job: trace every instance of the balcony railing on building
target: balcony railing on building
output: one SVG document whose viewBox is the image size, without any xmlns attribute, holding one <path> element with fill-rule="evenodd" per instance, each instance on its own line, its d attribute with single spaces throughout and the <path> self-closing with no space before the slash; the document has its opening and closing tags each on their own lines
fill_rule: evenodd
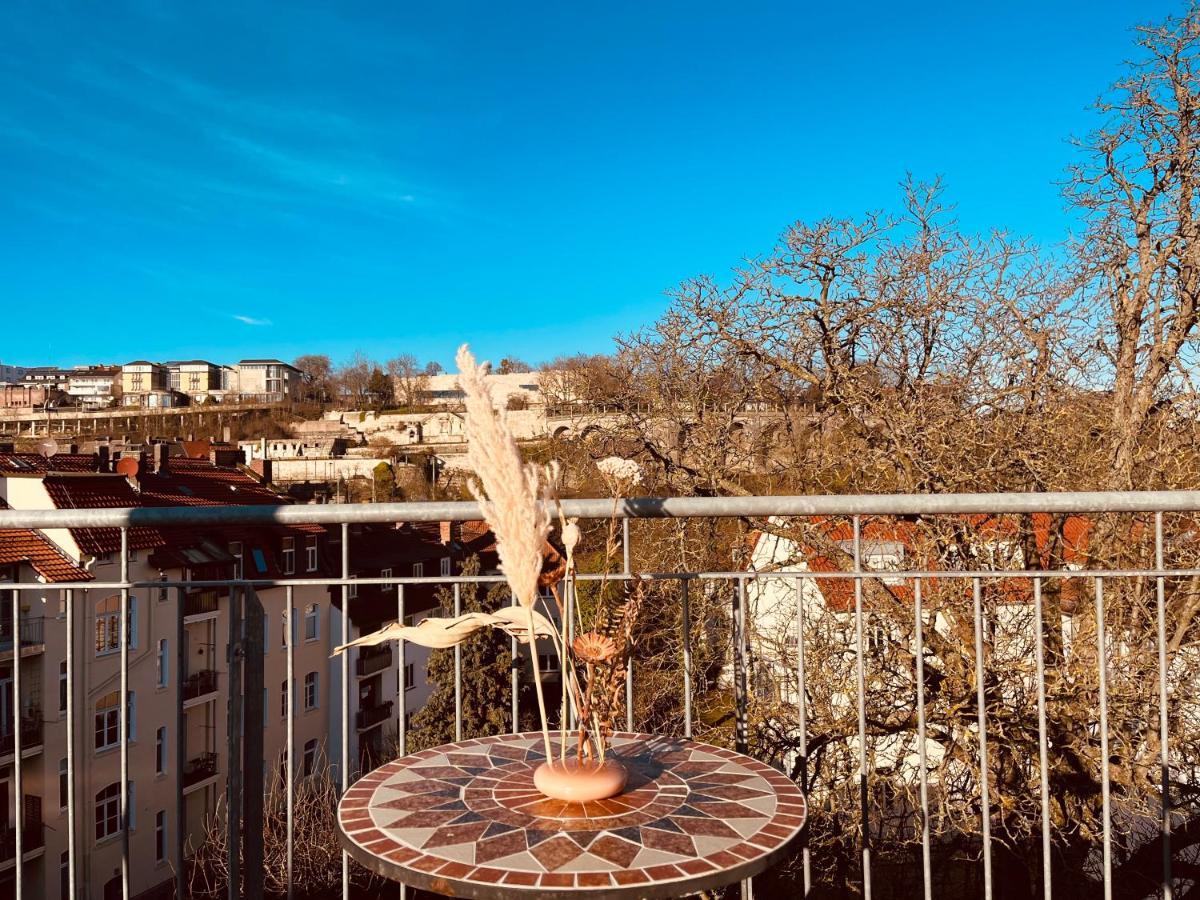
<svg viewBox="0 0 1200 900">
<path fill-rule="evenodd" d="M 187 617 L 215 613 L 219 610 L 219 599 L 218 592 L 214 590 L 207 590 L 203 591 L 190 592 L 185 595 L 184 602 L 184 616 Z"/>
<path fill-rule="evenodd" d="M 391 700 L 380 704 L 363 708 L 358 711 L 356 715 L 357 728 L 361 731 L 371 728 L 389 719 L 393 705 Z"/>
<path fill-rule="evenodd" d="M 390 646 L 382 645 L 376 647 L 364 648 L 356 661 L 356 673 L 360 678 L 372 675 L 390 668 L 392 664 L 392 651 Z"/>
<path fill-rule="evenodd" d="M 20 616 L 18 623 L 18 631 L 19 643 L 22 649 L 44 647 L 44 619 L 40 616 Z M 10 652 L 14 649 L 13 630 L 13 624 L 11 618 L 5 616 L 0 622 L 0 653 Z"/>
<path fill-rule="evenodd" d="M 43 722 L 40 714 L 27 713 L 22 715 L 20 726 L 20 742 L 23 756 L 36 748 L 41 748 L 43 744 Z M 0 724 L 0 757 L 13 755 L 15 751 L 15 736 L 12 722 L 8 721 Z"/>
<path fill-rule="evenodd" d="M 206 752 L 188 760 L 184 767 L 182 775 L 182 781 L 184 788 L 189 787 L 212 777 L 216 775 L 218 770 L 218 758 L 216 753 Z"/>
<path fill-rule="evenodd" d="M 22 857 L 28 857 L 31 852 L 42 849 L 45 841 L 41 807 L 41 798 L 27 795 L 24 803 L 23 827 L 21 833 Z M 17 836 L 17 827 L 7 826 L 0 827 L 0 866 L 13 862 L 16 854 Z"/>
<path fill-rule="evenodd" d="M 185 678 L 182 692 L 184 701 L 194 700 L 207 694 L 215 693 L 218 688 L 218 676 L 216 671 L 206 669 L 193 672 Z"/>
</svg>

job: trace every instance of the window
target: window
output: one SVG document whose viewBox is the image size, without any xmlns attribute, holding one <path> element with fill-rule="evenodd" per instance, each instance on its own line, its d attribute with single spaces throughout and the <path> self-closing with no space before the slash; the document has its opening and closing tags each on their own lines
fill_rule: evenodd
<svg viewBox="0 0 1200 900">
<path fill-rule="evenodd" d="M 155 856 L 156 862 L 160 863 L 165 862 L 166 858 L 167 830 L 166 810 L 160 810 L 156 813 L 155 820 Z"/>
<path fill-rule="evenodd" d="M 164 586 L 158 589 L 158 602 L 166 602 L 168 598 L 168 588 Z M 163 582 L 167 581 L 167 574 L 164 570 L 159 573 L 159 580 Z"/>
<path fill-rule="evenodd" d="M 242 542 L 231 542 L 229 545 L 229 553 L 234 559 L 234 579 L 241 579 L 243 576 L 243 547 Z"/>
<path fill-rule="evenodd" d="M 118 692 L 113 691 L 100 698 L 96 703 L 95 722 L 95 739 L 94 746 L 97 751 L 106 750 L 118 746 L 120 741 L 119 726 Z M 133 741 L 136 737 L 136 703 L 135 693 L 131 691 L 128 696 L 128 721 L 129 739 Z"/>
<path fill-rule="evenodd" d="M 451 576 L 451 559 L 448 557 L 442 557 L 440 561 L 440 574 L 443 576 Z"/>
<path fill-rule="evenodd" d="M 291 537 L 284 537 L 282 540 L 282 567 L 284 575 L 292 575 L 295 571 L 295 538 Z"/>
<path fill-rule="evenodd" d="M 381 578 L 390 579 L 392 576 L 392 568 L 383 568 L 380 574 Z M 389 592 L 393 589 L 393 584 L 384 584 L 382 587 L 382 591 Z"/>
<path fill-rule="evenodd" d="M 169 679 L 168 642 L 167 638 L 160 638 L 157 642 L 156 665 L 156 687 L 163 688 L 168 685 Z"/>
<path fill-rule="evenodd" d="M 96 557 L 97 564 L 105 565 L 113 563 L 114 553 L 110 551 L 108 552 L 103 552 Z"/>
<path fill-rule="evenodd" d="M 415 687 L 414 682 L 414 663 L 407 663 L 404 668 L 404 678 L 405 690 L 411 690 Z"/>
<path fill-rule="evenodd" d="M 423 577 L 423 563 L 414 563 L 412 567 L 412 573 L 413 577 Z"/>
<path fill-rule="evenodd" d="M 69 853 L 64 850 L 60 855 L 60 896 L 61 900 L 71 900 L 70 893 L 70 884 Z"/>
<path fill-rule="evenodd" d="M 64 659 L 59 666 L 59 710 L 60 714 L 65 713 L 67 708 L 68 695 L 67 672 L 67 663 Z"/>
<path fill-rule="evenodd" d="M 112 595 L 96 603 L 95 608 L 96 654 L 101 655 L 118 651 L 120 644 L 120 595 Z M 137 639 L 136 596 L 130 596 L 128 603 L 128 643 L 130 648 L 137 648 Z"/>
<path fill-rule="evenodd" d="M 66 809 L 69 804 L 68 760 L 64 758 L 60 760 L 59 769 L 59 803 L 60 809 Z"/>
<path fill-rule="evenodd" d="M 120 827 L 119 785 L 114 783 L 99 791 L 95 796 L 95 839 L 99 841 L 119 833 Z"/>
<path fill-rule="evenodd" d="M 137 550 L 131 547 L 128 551 L 128 561 L 133 562 L 137 560 Z"/>
<path fill-rule="evenodd" d="M 305 742 L 303 756 L 303 776 L 309 776 L 314 773 L 316 766 L 317 744 L 316 738 Z"/>
<path fill-rule="evenodd" d="M 358 586 L 352 583 L 347 586 L 347 595 L 348 599 L 356 599 L 358 595 Z"/>
<path fill-rule="evenodd" d="M 304 701 L 305 709 L 309 710 L 317 708 L 319 700 L 319 676 L 317 672 L 310 672 L 305 676 L 304 685 Z"/>
<path fill-rule="evenodd" d="M 161 726 L 156 731 L 155 760 L 155 768 L 156 774 L 161 775 L 165 773 L 166 769 L 167 735 L 166 726 Z"/>
<path fill-rule="evenodd" d="M 306 567 L 308 572 L 313 572 L 317 570 L 318 556 L 317 552 L 318 548 L 316 536 L 307 538 L 306 545 Z"/>
<path fill-rule="evenodd" d="M 117 692 L 112 692 L 98 699 L 96 704 L 95 721 L 95 749 L 99 751 L 115 747 L 119 742 L 119 723 L 118 696 Z"/>
<path fill-rule="evenodd" d="M 538 653 L 538 659 L 540 672 L 544 674 L 557 672 L 559 668 L 559 661 L 557 653 Z"/>
<path fill-rule="evenodd" d="M 319 633 L 318 607 L 316 603 L 308 605 L 305 609 L 305 614 L 304 618 L 305 626 L 305 639 L 310 641 L 318 639 Z"/>
<path fill-rule="evenodd" d="M 252 548 L 252 557 L 254 561 L 256 570 L 258 574 L 265 574 L 267 570 L 265 554 L 261 548 Z"/>
</svg>

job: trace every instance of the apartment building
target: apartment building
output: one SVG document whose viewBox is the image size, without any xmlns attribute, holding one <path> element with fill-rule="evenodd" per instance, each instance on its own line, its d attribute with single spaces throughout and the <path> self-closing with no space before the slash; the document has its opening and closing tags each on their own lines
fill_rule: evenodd
<svg viewBox="0 0 1200 900">
<path fill-rule="evenodd" d="M 122 405 L 133 407 L 168 408 L 181 405 L 182 399 L 178 392 L 171 389 L 168 369 L 164 365 L 144 360 L 137 360 L 121 366 Z"/>
<path fill-rule="evenodd" d="M 404 523 L 394 526 L 355 526 L 350 529 L 349 572 L 355 579 L 447 577 L 461 575 L 466 562 L 473 557 L 479 559 L 479 575 L 497 575 L 499 566 L 494 537 L 483 522 Z M 351 723 L 351 753 L 355 755 L 352 771 L 365 772 L 375 768 L 394 744 L 400 715 L 407 721 L 426 704 L 432 689 L 425 676 L 431 650 L 412 644 L 405 646 L 404 701 L 399 700 L 399 673 L 394 642 L 371 648 L 353 648 L 348 667 L 352 681 L 346 713 Z M 351 639 L 367 634 L 398 620 L 400 599 L 403 595 L 405 624 L 414 625 L 432 615 L 453 615 L 450 609 L 442 609 L 436 584 L 398 584 L 352 585 L 349 589 Z M 330 588 L 333 629 L 341 635 L 342 595 L 340 587 Z M 341 704 L 330 706 L 329 734 L 341 734 Z M 331 741 L 330 757 L 335 766 L 340 764 L 341 743 Z M 331 672 L 331 683 L 340 691 L 340 667 Z M 454 589 L 444 586 L 443 593 Z"/>
<path fill-rule="evenodd" d="M 244 359 L 237 364 L 238 392 L 242 399 L 273 403 L 298 401 L 301 397 L 302 383 L 302 372 L 294 367 L 277 359 Z"/>
<path fill-rule="evenodd" d="M 0 409 L 27 409 L 44 408 L 47 403 L 52 403 L 63 396 L 62 392 L 50 385 L 8 384 L 0 384 Z"/>
<path fill-rule="evenodd" d="M 86 409 L 102 409 L 111 405 L 118 392 L 121 376 L 121 368 L 116 366 L 87 366 L 72 369 L 67 381 L 66 393 L 70 399 Z"/>
<path fill-rule="evenodd" d="M 118 581 L 121 569 L 119 530 L 72 528 L 0 536 L 0 578 L 43 581 L 46 592 L 21 592 L 21 622 L 40 623 L 40 644 L 20 648 L 22 721 L 29 723 L 31 741 L 22 740 L 23 782 L 20 801 L 8 787 L 0 820 L 15 828 L 18 808 L 42 845 L 26 840 L 24 879 L 33 896 L 65 897 L 60 880 L 67 846 L 66 747 L 66 607 L 72 605 L 74 648 L 77 872 L 84 897 L 106 898 L 119 883 L 122 836 L 119 817 L 119 707 L 120 591 L 100 588 L 77 589 L 70 595 L 53 585 L 67 581 L 97 583 Z M 229 588 L 181 590 L 152 586 L 132 589 L 128 601 L 130 829 L 132 896 L 148 893 L 172 880 L 180 841 L 186 854 L 225 790 L 228 698 Z M 219 449 L 201 458 L 169 455 L 166 445 L 156 445 L 154 457 L 121 460 L 118 473 L 105 455 L 64 454 L 47 459 L 32 454 L 0 453 L 0 499 L 17 509 L 278 504 L 286 501 L 239 469 L 224 465 Z M 128 539 L 128 577 L 141 582 L 330 577 L 328 534 L 319 526 L 192 529 L 130 528 Z M 327 743 L 331 628 L 327 588 L 301 585 L 293 593 L 296 765 L 298 775 L 311 774 Z M 286 735 L 285 588 L 263 588 L 257 592 L 264 611 L 264 774 L 282 764 Z M 12 783 L 12 763 L 0 754 L 0 785 Z M 0 704 L 17 702 L 0 671 Z M 12 723 L 11 706 L 0 710 L 0 722 Z M 4 879 L 3 838 L 0 833 L 0 879 Z"/>
</svg>

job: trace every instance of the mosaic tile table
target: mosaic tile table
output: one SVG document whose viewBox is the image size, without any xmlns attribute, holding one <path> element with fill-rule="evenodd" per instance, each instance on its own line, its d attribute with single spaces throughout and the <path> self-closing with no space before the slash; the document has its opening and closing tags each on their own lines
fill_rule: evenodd
<svg viewBox="0 0 1200 900">
<path fill-rule="evenodd" d="M 545 756 L 540 732 L 464 741 L 413 754 L 382 766 L 353 785 L 339 804 L 339 831 L 342 844 L 353 859 L 383 876 L 444 895 L 482 900 L 497 898 L 653 898 L 678 897 L 748 878 L 778 861 L 804 824 L 806 808 L 798 787 L 781 773 L 747 756 L 691 741 L 627 733 L 614 735 L 612 753 L 626 763 L 630 773 L 625 793 L 609 800 L 580 805 L 547 799 L 533 787 L 532 773 Z"/>
</svg>

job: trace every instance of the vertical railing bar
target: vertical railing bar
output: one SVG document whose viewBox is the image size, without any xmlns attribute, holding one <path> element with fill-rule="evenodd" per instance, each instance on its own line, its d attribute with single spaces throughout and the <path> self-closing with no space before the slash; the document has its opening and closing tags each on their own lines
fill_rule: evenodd
<svg viewBox="0 0 1200 900">
<path fill-rule="evenodd" d="M 623 560 L 623 574 L 627 576 L 631 576 L 631 554 L 630 531 L 630 522 L 629 518 L 626 514 L 622 519 L 622 538 Z"/>
<path fill-rule="evenodd" d="M 21 661 L 19 620 L 20 602 L 20 592 L 14 589 L 10 591 L 11 600 L 10 609 L 12 625 L 13 647 L 13 694 L 12 703 L 14 747 L 14 762 L 13 766 L 15 795 L 14 799 L 15 821 L 15 897 L 19 900 L 23 897 L 23 839 L 24 825 L 23 774 L 21 728 L 21 712 L 22 700 L 20 666 Z M 6 814 L 7 810 L 1 811 Z"/>
<path fill-rule="evenodd" d="M 1164 577 L 1160 574 L 1156 580 L 1157 628 L 1159 678 L 1158 682 L 1159 702 L 1160 758 L 1162 793 L 1161 831 L 1162 853 L 1162 900 L 1171 900 L 1173 894 L 1171 850 L 1171 812 L 1169 790 L 1169 754 L 1166 621 Z M 1161 573 L 1164 568 L 1163 533 L 1163 514 L 1159 511 L 1155 516 L 1155 567 Z"/>
<path fill-rule="evenodd" d="M 803 580 L 796 577 L 794 584 L 797 606 L 797 660 L 800 769 L 800 787 L 807 807 L 808 799 L 808 752 L 806 678 L 805 663 L 805 631 L 806 627 Z M 811 853 L 808 837 L 809 829 L 805 828 L 802 837 L 802 854 L 803 896 L 808 897 L 812 890 Z"/>
<path fill-rule="evenodd" d="M 1049 783 L 1044 638 L 1044 614 L 1041 578 L 1035 578 L 1033 584 L 1035 611 L 1035 644 L 1038 716 L 1039 760 L 1040 774 L 1039 783 L 1041 810 L 1043 900 L 1052 900 L 1051 823 L 1049 805 Z"/>
<path fill-rule="evenodd" d="M 294 676 L 294 588 L 288 585 L 285 592 L 285 608 L 286 684 L 285 691 L 286 767 L 285 771 L 286 807 L 286 858 L 287 871 L 286 876 L 287 894 L 288 900 L 292 900 L 294 889 L 294 793 L 295 781 Z"/>
<path fill-rule="evenodd" d="M 567 620 L 566 625 L 566 639 L 569 647 L 573 642 L 575 634 L 575 622 L 576 584 L 574 571 L 569 571 L 564 584 L 565 596 L 565 607 Z M 578 713 L 575 703 L 573 702 L 568 704 L 570 726 L 574 730 L 578 725 Z M 566 673 L 562 672 L 563 677 L 566 678 Z"/>
<path fill-rule="evenodd" d="M 860 841 L 862 860 L 863 900 L 870 900 L 872 891 L 871 880 L 869 823 L 868 816 L 868 773 L 865 699 L 866 689 L 864 650 L 863 581 L 861 574 L 857 574 L 854 580 L 855 622 L 855 642 L 859 755 Z M 861 520 L 859 516 L 853 516 L 853 564 L 855 573 L 862 572 Z"/>
<path fill-rule="evenodd" d="M 973 593 L 975 644 L 975 669 L 977 714 L 980 748 L 980 788 L 984 877 L 984 900 L 992 900 L 992 870 L 990 807 L 986 720 L 986 693 L 984 679 L 984 649 L 982 595 L 981 578 L 973 577 Z"/>
<path fill-rule="evenodd" d="M 682 623 L 683 657 L 684 715 L 685 738 L 692 738 L 692 722 L 691 675 L 692 659 L 690 643 L 691 635 L 691 630 L 689 596 L 689 580 L 681 577 Z"/>
<path fill-rule="evenodd" d="M 462 675 L 462 664 L 461 645 L 456 643 L 453 649 L 454 657 L 454 671 L 455 675 L 454 688 L 455 722 L 455 741 L 461 741 L 463 737 Z M 453 590 L 454 616 L 458 618 L 462 613 L 460 583 L 454 583 Z"/>
<path fill-rule="evenodd" d="M 748 752 L 747 694 L 748 682 L 746 671 L 745 606 L 745 579 L 739 575 L 736 584 L 734 617 L 735 689 L 735 751 L 742 753 Z"/>
<path fill-rule="evenodd" d="M 1104 577 L 1096 577 L 1095 588 L 1095 600 L 1097 624 L 1098 675 L 1101 754 L 1102 815 L 1103 833 L 1103 884 L 1105 900 L 1112 900 L 1112 864 L 1110 763 L 1109 748 L 1107 699 L 1107 644 L 1104 599 Z"/>
<path fill-rule="evenodd" d="M 519 647 L 516 637 L 512 637 L 510 641 L 511 665 L 510 684 L 511 704 L 511 732 L 515 734 L 519 732 L 519 668 L 520 664 L 519 657 Z"/>
<path fill-rule="evenodd" d="M 344 796 L 349 786 L 349 718 L 350 714 L 349 653 L 345 652 L 340 655 L 342 686 L 341 747 L 342 765 L 340 774 L 341 794 Z M 341 565 L 343 582 L 342 589 L 341 644 L 347 644 L 350 639 L 350 607 L 348 578 L 350 578 L 350 531 L 348 523 L 342 523 Z M 349 857 L 347 852 L 342 850 L 342 900 L 349 900 Z"/>
<path fill-rule="evenodd" d="M 742 753 L 748 753 L 748 692 L 746 618 L 746 580 L 744 576 L 737 577 L 736 610 L 734 619 L 736 644 L 735 649 L 737 664 L 735 668 L 735 709 L 736 719 L 735 750 Z M 753 886 L 752 879 L 742 879 L 740 886 L 741 900 L 753 900 Z"/>
<path fill-rule="evenodd" d="M 924 644 L 923 637 L 924 619 L 922 582 L 919 578 L 914 581 L 915 627 L 914 634 L 915 640 L 914 649 L 916 660 L 917 737 L 919 762 L 921 815 L 922 821 L 922 868 L 924 900 L 932 900 L 932 885 L 930 835 L 930 817 L 928 787 L 927 732 L 925 693 Z"/>
<path fill-rule="evenodd" d="M 119 707 L 120 739 L 120 804 L 121 826 L 121 875 L 123 899 L 130 899 L 129 781 L 129 689 L 128 684 L 129 650 L 129 553 L 128 528 L 123 526 L 120 530 L 120 580 L 122 584 L 120 595 L 120 684 Z"/>
<path fill-rule="evenodd" d="M 74 613 L 74 591 L 69 589 L 65 592 L 66 602 L 66 666 L 67 696 L 66 716 L 68 799 L 68 893 L 70 897 L 78 896 L 76 888 L 77 858 L 76 809 L 77 791 L 75 765 L 75 718 L 74 660 L 75 650 Z"/>
<path fill-rule="evenodd" d="M 186 897 L 185 871 L 184 867 L 186 827 L 186 800 L 183 795 L 183 777 L 186 764 L 186 728 L 187 714 L 184 708 L 184 684 L 186 663 L 185 640 L 186 593 L 185 588 L 179 587 L 174 590 L 176 605 L 176 638 L 174 695 L 176 731 L 174 746 L 175 764 L 174 781 L 176 795 L 179 799 L 176 805 L 174 847 L 176 898 Z"/>
<path fill-rule="evenodd" d="M 398 720 L 397 727 L 399 756 L 407 756 L 407 689 L 405 669 L 406 665 L 406 642 L 400 639 L 397 643 L 397 659 L 398 671 L 397 686 L 398 694 L 397 698 Z M 405 584 L 397 584 L 397 622 L 402 628 L 405 623 Z M 401 882 L 399 892 L 399 900 L 408 900 L 407 885 Z"/>
<path fill-rule="evenodd" d="M 631 653 L 626 667 L 625 682 L 626 731 L 632 733 L 634 729 L 633 688 L 633 671 L 634 659 Z"/>
<path fill-rule="evenodd" d="M 407 689 L 405 667 L 406 669 L 406 644 L 405 640 L 399 640 L 397 649 L 398 669 L 398 696 L 397 700 L 398 714 L 397 730 L 400 756 L 407 755 L 406 715 L 407 711 L 406 695 Z M 402 627 L 405 623 L 405 585 L 400 583 L 397 587 L 397 621 Z"/>
</svg>

